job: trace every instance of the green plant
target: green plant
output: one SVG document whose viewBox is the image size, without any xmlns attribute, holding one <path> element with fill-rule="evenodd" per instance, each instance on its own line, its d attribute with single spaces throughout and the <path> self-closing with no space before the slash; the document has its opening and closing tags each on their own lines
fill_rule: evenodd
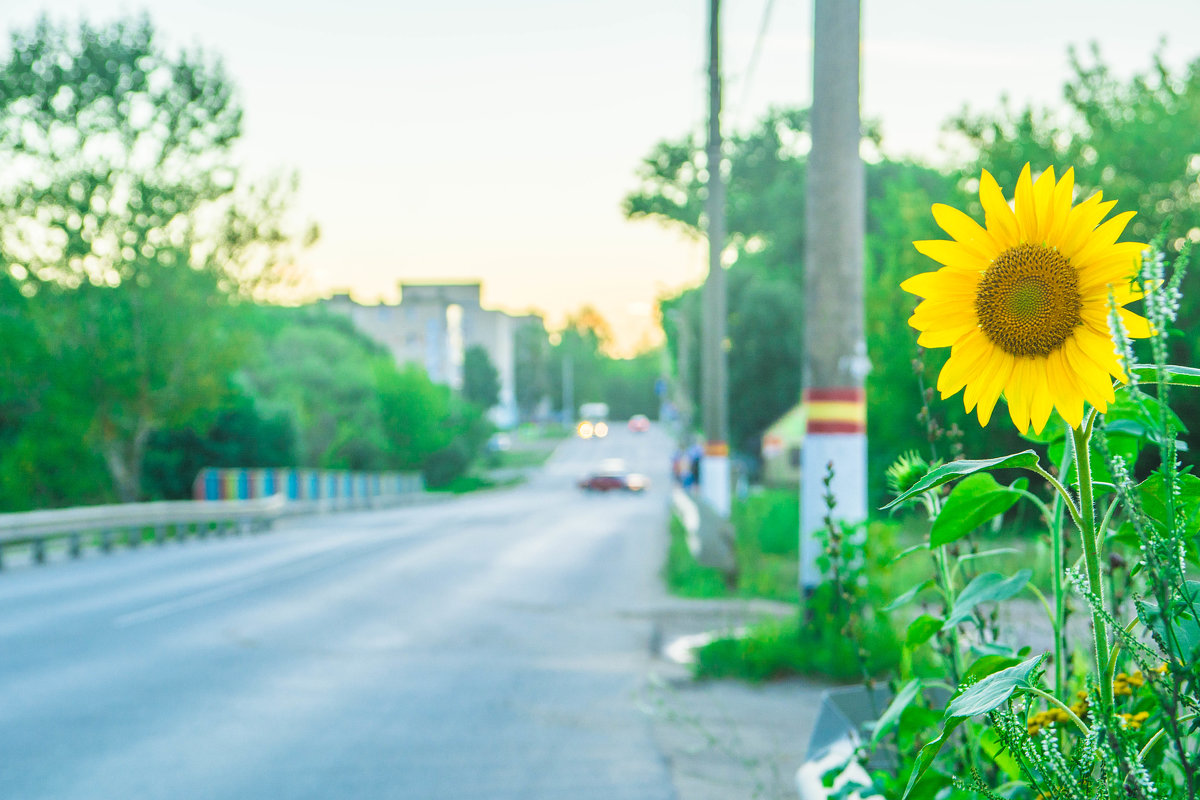
<svg viewBox="0 0 1200 800">
<path fill-rule="evenodd" d="M 670 537 L 667 558 L 663 568 L 663 575 L 668 588 L 674 594 L 685 597 L 706 598 L 727 596 L 729 592 L 723 575 L 719 570 L 698 564 L 689 550 L 686 531 L 678 518 L 672 517 L 670 521 Z"/>
<path fill-rule="evenodd" d="M 1111 289 L 1106 323 L 1120 361 L 1072 363 L 1096 383 L 1103 368 L 1119 378 L 1117 389 L 1074 381 L 1073 373 L 1035 364 L 1002 388 L 1007 395 L 1031 394 L 1007 401 L 1018 430 L 1040 448 L 991 459 L 961 460 L 896 471 L 894 508 L 913 503 L 926 512 L 929 536 L 907 555 L 928 554 L 932 573 L 891 602 L 892 610 L 925 597 L 926 608 L 908 627 L 895 699 L 877 722 L 860 758 L 893 733 L 899 756 L 898 768 L 874 772 L 874 789 L 888 797 L 974 796 L 1098 800 L 1134 797 L 1196 800 L 1200 787 L 1200 582 L 1194 579 L 1199 566 L 1200 480 L 1178 464 L 1184 423 L 1168 407 L 1173 386 L 1200 387 L 1200 369 L 1167 365 L 1168 339 L 1175 322 L 1187 252 L 1177 259 L 1170 279 L 1159 246 L 1144 249 L 1140 271 L 1131 270 L 1132 288 Z M 973 540 L 1017 503 L 1028 503 L 1039 513 L 1052 546 L 1047 593 L 1038 589 L 1030 567 L 1009 574 L 977 571 Z M 1039 599 L 1054 635 L 1050 649 L 1042 653 L 1006 638 L 996 624 L 995 608 L 1027 591 Z M 997 378 L 954 364 L 954 354 L 946 368 L 967 376 L 969 406 L 972 379 L 987 384 L 974 390 L 974 401 L 991 404 Z M 1087 610 L 1091 625 L 1083 638 L 1067 627 L 1068 602 L 1073 598 Z M 1148 339 L 1153 363 L 1139 366 L 1131 355 L 1130 331 Z M 1123 254 L 1096 275 L 1080 267 L 1079 281 L 1117 279 Z M 1018 280 L 1011 290 L 1035 314 L 1053 293 L 1021 294 Z M 1016 217 L 1025 236 L 1036 222 L 1023 202 L 1019 190 Z M 1119 307 L 1144 295 L 1147 324 Z M 1029 475 L 1005 484 L 992 475 L 998 470 L 1016 470 Z M 1022 240 L 1022 256 L 1057 259 Z M 944 371 L 939 383 L 944 395 L 962 387 Z M 946 228 L 957 235 L 972 230 L 956 218 Z M 1120 227 L 1088 234 L 1114 241 Z M 992 342 L 998 348 L 1025 348 L 1002 337 Z M 1050 407 L 1045 406 L 1038 380 L 1046 380 Z M 1062 419 L 1047 425 L 1052 406 Z M 992 409 L 980 406 L 984 423 Z"/>
</svg>

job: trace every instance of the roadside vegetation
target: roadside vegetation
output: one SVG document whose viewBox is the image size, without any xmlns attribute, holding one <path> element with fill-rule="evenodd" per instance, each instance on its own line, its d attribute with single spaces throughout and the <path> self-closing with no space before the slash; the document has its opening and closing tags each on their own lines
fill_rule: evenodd
<svg viewBox="0 0 1200 800">
<path fill-rule="evenodd" d="M 868 384 L 873 507 L 891 506 L 862 527 L 829 524 L 824 540 L 823 581 L 794 617 L 760 623 L 741 636 L 720 638 L 698 652 L 697 675 L 761 680 L 798 672 L 886 685 L 894 697 L 849 758 L 860 769 L 840 794 L 933 800 L 984 798 L 1195 800 L 1200 794 L 1200 486 L 1186 437 L 1200 419 L 1200 272 L 1189 266 L 1200 225 L 1195 152 L 1200 151 L 1200 59 L 1175 74 L 1158 57 L 1143 75 L 1118 79 L 1096 53 L 1070 55 L 1074 71 L 1059 109 L 1003 107 L 998 113 L 965 112 L 949 124 L 971 155 L 948 175 L 881 157 L 868 163 L 868 347 L 873 368 Z M 731 229 L 739 257 L 730 270 L 731 309 L 762 287 L 803 284 L 802 215 L 771 217 L 772 208 L 802 206 L 806 114 L 782 112 L 733 146 L 730 177 Z M 936 400 L 939 374 L 963 341 L 952 333 L 973 307 L 981 318 L 998 296 L 957 292 L 953 281 L 973 272 L 987 274 L 1015 251 L 1043 278 L 1069 251 L 1073 269 L 1042 283 L 1034 309 L 1060 323 L 1053 337 L 1030 344 L 1049 327 L 1014 328 L 1014 317 L 989 316 L 985 357 L 950 370 L 963 377 L 947 403 Z M 643 165 L 643 190 L 630 198 L 626 212 L 689 228 L 697 223 L 695 141 L 663 143 Z M 770 526 L 742 508 L 736 511 L 739 574 L 720 586 L 692 578 L 688 585 L 725 596 L 788 596 L 768 565 Z M 731 350 L 785 365 L 802 327 L 794 297 L 787 315 L 743 316 L 744 328 L 730 325 Z M 742 402 L 768 407 L 749 387 L 777 393 L 772 414 L 795 401 L 798 367 L 775 382 L 733 379 Z M 912 319 L 939 347 L 933 353 L 901 346 L 907 318 L 922 299 L 928 305 Z M 698 291 L 674 297 L 676 324 L 698 323 Z M 998 348 L 1016 361 L 1009 379 L 984 369 Z M 758 424 L 734 411 L 746 449 L 753 446 Z M 980 225 L 935 207 L 946 232 L 938 230 L 929 208 L 936 201 L 964 211 Z M 932 256 L 983 245 L 995 249 L 967 259 Z M 1005 393 L 989 421 L 979 391 Z M 1064 356 L 1085 336 L 1096 337 L 1085 359 Z M 926 249 L 933 260 L 914 251 L 911 241 L 957 239 Z M 675 552 L 671 573 L 690 576 L 684 553 Z M 1049 291 L 1078 300 L 1079 305 L 1051 306 Z M 1062 310 L 1092 306 L 1086 324 Z M 903 296 L 899 283 L 926 272 L 908 285 L 921 299 Z M 1030 284 L 1006 284 L 1005 303 Z M 1107 205 L 1092 219 L 1099 192 L 1117 208 Z"/>
<path fill-rule="evenodd" d="M 282 173 L 250 175 L 234 159 L 245 115 L 235 83 L 218 58 L 203 50 L 166 50 L 150 18 L 142 16 L 64 24 L 45 19 L 12 33 L 0 58 L 0 224 L 0 512 L 124 501 L 188 498 L 201 467 L 279 467 L 422 472 L 429 488 L 461 491 L 486 486 L 486 444 L 494 429 L 485 412 L 498 401 L 499 377 L 484 348 L 466 348 L 461 390 L 434 383 L 419 365 L 399 365 L 388 351 L 356 330 L 349 319 L 297 301 L 314 293 L 295 263 L 319 231 L 291 210 L 298 177 Z M 584 307 L 553 337 L 541 324 L 523 326 L 514 340 L 516 402 L 523 420 L 574 417 L 561 409 L 563 363 L 571 361 L 578 400 L 604 399 L 619 417 L 658 411 L 659 352 L 615 359 L 606 322 Z M 502 459 L 537 459 L 532 449 Z"/>
</svg>

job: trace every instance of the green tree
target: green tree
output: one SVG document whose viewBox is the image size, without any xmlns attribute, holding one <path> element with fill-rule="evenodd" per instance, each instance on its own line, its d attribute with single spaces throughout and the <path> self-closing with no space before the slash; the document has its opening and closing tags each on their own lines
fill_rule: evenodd
<svg viewBox="0 0 1200 800">
<path fill-rule="evenodd" d="M 750 132 L 730 137 L 728 204 L 729 251 L 725 258 L 732 261 L 727 280 L 731 443 L 744 454 L 757 456 L 762 433 L 769 424 L 799 402 L 804 339 L 803 304 L 806 168 L 808 111 L 802 109 L 773 109 Z M 912 306 L 897 284 L 918 270 L 919 254 L 908 252 L 908 241 L 929 236 L 927 219 L 930 196 L 946 202 L 953 193 L 953 180 L 925 166 L 878 157 L 867 161 L 867 252 L 865 257 L 869 356 L 876 376 L 868 379 L 868 419 L 873 476 L 910 443 L 908 435 L 921 403 L 911 363 L 916 354 L 915 335 L 908 335 L 905 322 Z M 640 187 L 625 199 L 624 212 L 632 219 L 651 219 L 699 237 L 701 230 L 703 154 L 692 137 L 658 145 L 638 168 Z M 695 288 L 661 300 L 672 368 L 679 364 L 683 331 L 688 342 L 688 395 L 698 407 L 701 289 Z M 868 125 L 865 142 L 878 150 L 881 137 Z M 924 218 L 910 212 L 923 204 Z"/>
<path fill-rule="evenodd" d="M 655 419 L 658 415 L 659 400 L 655 392 L 655 385 L 662 373 L 661 369 L 663 353 L 660 348 L 641 353 L 629 358 L 618 358 L 608 359 L 603 368 L 603 399 L 609 405 L 610 417 L 616 420 L 627 419 L 637 414 L 642 414 Z"/>
<path fill-rule="evenodd" d="M 53 388 L 90 399 L 87 439 L 106 464 L 117 497 L 138 500 L 145 447 L 153 431 L 184 423 L 197 409 L 218 404 L 244 341 L 228 331 L 228 295 L 252 290 L 268 279 L 283 237 L 279 214 L 284 200 L 276 188 L 255 190 L 240 182 L 230 152 L 241 131 L 242 111 L 220 63 L 197 51 L 169 55 L 158 47 L 149 19 L 122 20 L 105 27 L 54 25 L 44 17 L 29 30 L 13 33 L 8 59 L 0 63 L 0 158 L 7 166 L 0 180 L 0 260 L 29 302 L 27 310 L 64 382 Z"/>
<path fill-rule="evenodd" d="M 573 418 L 578 406 L 584 402 L 604 400 L 603 370 L 606 357 L 602 351 L 612 339 L 606 320 L 593 308 L 586 306 L 569 316 L 563 329 L 556 334 L 557 341 L 552 344 L 549 374 L 551 403 L 561 411 L 565 411 L 567 420 Z M 576 409 L 563 409 L 563 379 L 567 374 L 571 378 Z"/>
<path fill-rule="evenodd" d="M 549 398 L 551 387 L 550 371 L 551 351 L 548 334 L 540 322 L 531 322 L 518 326 L 514 333 L 514 379 L 516 400 L 521 417 L 526 420 L 531 419 L 544 399 Z"/>
<path fill-rule="evenodd" d="M 242 467 L 246 468 L 287 467 L 295 465 L 295 433 L 288 418 L 284 415 L 264 416 L 253 399 L 234 386 L 218 410 L 203 409 L 187 425 L 155 432 L 148 443 L 143 478 L 147 496 L 153 499 L 190 499 L 194 482 L 200 470 L 206 467 Z"/>
<path fill-rule="evenodd" d="M 463 398 L 485 411 L 499 403 L 500 385 L 499 373 L 492 362 L 486 349 L 478 344 L 465 349 L 463 366 Z"/>
<path fill-rule="evenodd" d="M 388 443 L 389 467 L 402 470 L 423 470 L 432 454 L 446 447 L 453 437 L 453 431 L 448 430 L 444 423 L 450 416 L 452 398 L 449 388 L 433 383 L 421 367 L 410 363 L 398 369 L 390 358 L 378 358 L 374 363 L 375 380 L 380 404 L 381 421 Z"/>
<path fill-rule="evenodd" d="M 346 322 L 329 314 L 296 314 L 292 323 L 283 327 L 274 338 L 265 343 L 258 358 L 244 368 L 244 381 L 267 414 L 286 414 L 296 429 L 299 466 L 326 468 L 379 469 L 385 466 L 388 443 L 383 424 L 376 380 L 376 360 L 390 357 L 372 342 L 345 327 Z"/>
</svg>

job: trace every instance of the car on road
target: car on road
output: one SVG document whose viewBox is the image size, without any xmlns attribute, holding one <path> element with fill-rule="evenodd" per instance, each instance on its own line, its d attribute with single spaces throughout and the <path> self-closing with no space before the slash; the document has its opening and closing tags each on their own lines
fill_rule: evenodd
<svg viewBox="0 0 1200 800">
<path fill-rule="evenodd" d="M 631 417 L 628 422 L 628 427 L 630 431 L 641 433 L 648 431 L 650 427 L 650 423 L 648 417 L 642 414 L 638 414 Z"/>
<path fill-rule="evenodd" d="M 649 480 L 642 474 L 629 471 L 622 459 L 607 459 L 599 464 L 597 468 L 581 478 L 577 484 L 579 488 L 588 491 L 598 491 L 602 492 L 617 491 L 642 492 L 649 486 Z"/>
<path fill-rule="evenodd" d="M 608 433 L 608 426 L 606 422 L 600 421 L 592 422 L 588 420 L 582 420 L 577 427 L 577 434 L 581 439 L 604 438 Z"/>
</svg>

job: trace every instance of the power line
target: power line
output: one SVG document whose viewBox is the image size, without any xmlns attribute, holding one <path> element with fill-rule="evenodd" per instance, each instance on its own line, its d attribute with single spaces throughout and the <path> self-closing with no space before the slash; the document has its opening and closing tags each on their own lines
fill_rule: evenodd
<svg viewBox="0 0 1200 800">
<path fill-rule="evenodd" d="M 747 102 L 754 74 L 761 54 L 762 46 L 769 29 L 775 0 L 766 0 L 759 28 L 748 64 L 742 78 L 741 93 L 737 107 L 737 111 L 734 116 L 740 123 L 742 112 Z"/>
</svg>

